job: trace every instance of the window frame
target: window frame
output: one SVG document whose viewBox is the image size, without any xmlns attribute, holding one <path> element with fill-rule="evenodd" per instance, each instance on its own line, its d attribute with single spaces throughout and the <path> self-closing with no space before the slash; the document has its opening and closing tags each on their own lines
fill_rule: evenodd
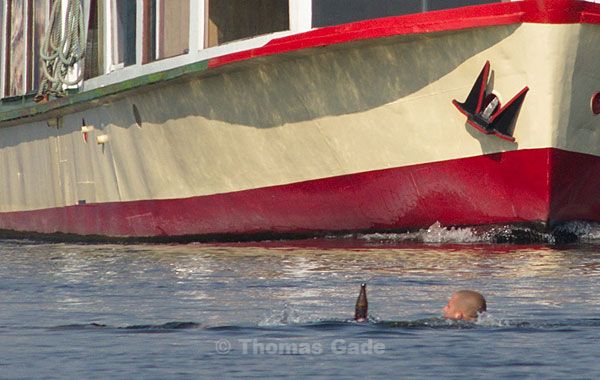
<svg viewBox="0 0 600 380">
<path fill-rule="evenodd" d="M 106 11 L 105 18 L 106 22 L 105 29 L 108 35 L 105 41 L 109 44 L 106 48 L 107 54 L 107 59 L 109 63 L 108 72 L 110 72 L 137 64 L 137 54 L 134 52 L 134 57 L 133 62 L 126 62 L 126 54 L 125 52 L 123 61 L 118 62 L 118 53 L 117 51 L 119 43 L 118 33 L 123 32 L 127 34 L 127 26 L 124 31 L 117 30 L 119 27 L 116 16 L 119 12 L 117 2 L 124 0 L 105 0 L 105 5 Z M 134 37 L 132 42 L 134 51 L 137 52 L 136 46 L 137 48 L 138 40 L 137 36 L 138 30 L 137 26 L 139 13 L 137 10 L 138 2 L 134 0 L 125 0 L 128 1 L 134 1 L 135 12 L 133 20 L 135 24 L 134 33 Z M 127 45 L 124 49 L 128 50 Z"/>
<path fill-rule="evenodd" d="M 207 0 L 189 0 L 189 27 L 187 31 L 188 52 L 156 60 L 148 60 L 148 41 L 145 31 L 151 26 L 148 21 L 146 8 L 150 0 L 125 0 L 136 2 L 136 39 L 135 50 L 136 62 L 120 69 L 111 66 L 113 61 L 109 30 L 110 14 L 110 0 L 96 0 L 97 4 L 97 38 L 97 44 L 98 48 L 96 61 L 98 66 L 92 75 L 85 76 L 84 81 L 78 85 L 81 91 L 86 91 L 147 75 L 175 68 L 219 56 L 262 46 L 276 36 L 283 36 L 309 30 L 311 29 L 310 20 L 311 8 L 306 0 L 288 0 L 289 10 L 289 29 L 285 31 L 270 33 L 235 41 L 209 48 L 204 46 L 205 28 L 204 20 L 207 12 Z M 12 97 L 7 95 L 9 83 L 9 73 L 8 68 L 4 63 L 10 63 L 10 55 L 6 54 L 9 50 L 7 37 L 9 22 L 3 22 L 0 29 L 0 37 L 5 41 L 0 50 L 0 99 Z M 0 6 L 4 6 L 4 19 L 8 20 L 7 10 L 9 1 L 0 1 Z M 48 0 L 48 13 L 50 13 L 54 1 L 61 1 L 65 5 L 67 0 Z M 34 71 L 28 62 L 23 72 Z M 170 35 L 174 36 L 183 35 L 175 28 Z M 87 18 L 91 8 L 84 6 L 84 11 Z M 26 90 L 20 90 L 19 95 L 29 95 Z M 30 85 L 32 76 L 30 75 L 25 88 Z M 88 24 L 90 20 L 86 20 L 86 28 Z M 23 0 L 27 2 L 36 0 Z"/>
<path fill-rule="evenodd" d="M 293 0 L 273 0 L 276 1 L 285 1 L 287 4 L 287 28 L 279 30 L 270 30 L 262 33 L 246 35 L 243 34 L 236 38 L 226 39 L 222 42 L 218 41 L 214 44 L 211 40 L 211 3 L 222 1 L 220 0 L 204 0 L 204 6 L 205 10 L 204 17 L 204 27 L 203 49 L 209 49 L 233 43 L 275 33 L 286 32 L 293 32 L 297 25 L 292 20 L 293 10 L 297 8 L 298 4 Z M 221 28 L 217 28 L 217 41 L 218 39 L 218 33 Z M 264 27 L 268 23 L 263 23 L 259 25 Z M 311 3 L 310 7 L 312 8 L 312 1 L 307 1 L 307 3 Z M 246 9 L 250 8 L 252 6 L 248 6 Z M 274 20 L 276 18 L 272 17 L 270 18 Z M 258 15 L 264 15 L 259 13 L 258 13 Z"/>
</svg>

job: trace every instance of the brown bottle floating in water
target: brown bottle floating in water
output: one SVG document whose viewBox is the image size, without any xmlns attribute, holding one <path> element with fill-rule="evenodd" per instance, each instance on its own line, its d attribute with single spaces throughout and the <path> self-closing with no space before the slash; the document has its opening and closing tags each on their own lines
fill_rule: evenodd
<svg viewBox="0 0 600 380">
<path fill-rule="evenodd" d="M 366 283 L 361 284 L 361 289 L 356 303 L 355 310 L 355 322 L 363 322 L 367 321 L 368 313 L 368 304 L 366 290 Z"/>
</svg>

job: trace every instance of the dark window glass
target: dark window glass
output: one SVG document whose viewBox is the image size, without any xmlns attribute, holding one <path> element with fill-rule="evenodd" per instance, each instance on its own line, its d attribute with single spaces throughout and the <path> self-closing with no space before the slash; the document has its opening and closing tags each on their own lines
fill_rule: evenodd
<svg viewBox="0 0 600 380">
<path fill-rule="evenodd" d="M 370 19 L 416 13 L 431 10 L 437 10 L 462 7 L 470 5 L 484 4 L 500 2 L 502 0 L 312 0 L 312 23 L 313 27 L 322 27 Z"/>
<path fill-rule="evenodd" d="M 87 37 L 86 49 L 84 69 L 84 78 L 87 79 L 101 75 L 102 62 L 101 45 L 100 43 L 101 37 L 99 26 L 99 20 L 100 8 L 97 0 L 91 0 Z"/>
<path fill-rule="evenodd" d="M 123 64 L 125 67 L 136 63 L 136 5 L 135 1 L 115 1 L 112 9 L 113 25 L 113 64 Z"/>
<path fill-rule="evenodd" d="M 421 0 L 312 0 L 312 23 L 313 27 L 320 27 L 334 25 L 356 21 L 404 14 L 417 13 L 422 11 L 422 4 Z"/>
<path fill-rule="evenodd" d="M 498 0 L 426 0 L 427 4 L 427 10 L 438 10 L 468 6 L 473 5 L 494 3 L 501 2 Z"/>
<path fill-rule="evenodd" d="M 205 46 L 210 47 L 232 41 L 289 29 L 289 0 L 209 0 L 208 13 L 208 19 L 206 31 L 206 41 Z"/>
</svg>

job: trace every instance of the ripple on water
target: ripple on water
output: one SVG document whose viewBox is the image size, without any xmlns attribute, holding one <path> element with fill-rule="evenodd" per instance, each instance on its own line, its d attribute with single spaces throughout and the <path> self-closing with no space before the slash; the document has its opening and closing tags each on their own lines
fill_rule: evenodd
<svg viewBox="0 0 600 380">
<path fill-rule="evenodd" d="M 400 373 L 409 378 L 464 377 L 464 368 L 493 377 L 565 377 L 596 378 L 600 370 L 597 358 L 600 354 L 600 251 L 593 238 L 600 232 L 591 225 L 570 226 L 581 236 L 592 239 L 584 244 L 562 247 L 545 244 L 509 245 L 479 239 L 479 231 L 447 228 L 437 225 L 416 235 L 393 234 L 352 236 L 344 239 L 311 239 L 302 241 L 232 244 L 136 245 L 127 246 L 0 242 L 0 329 L 2 376 L 12 378 L 38 378 L 50 373 L 63 378 L 119 377 L 125 372 L 148 378 L 196 377 L 307 377 L 315 372 L 324 377 L 383 377 Z M 474 325 L 440 319 L 441 309 L 453 291 L 466 288 L 480 290 L 488 300 L 488 310 Z M 370 323 L 356 323 L 352 319 L 360 282 L 368 282 Z M 265 347 L 272 342 L 281 346 L 303 343 L 322 350 L 305 355 L 269 354 Z M 385 347 L 382 354 L 353 355 L 332 350 L 337 345 L 380 343 Z"/>
</svg>

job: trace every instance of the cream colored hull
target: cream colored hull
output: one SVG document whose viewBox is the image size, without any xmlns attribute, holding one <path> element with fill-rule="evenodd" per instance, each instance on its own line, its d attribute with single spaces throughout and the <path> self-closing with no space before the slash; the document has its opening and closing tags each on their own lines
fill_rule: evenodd
<svg viewBox="0 0 600 380">
<path fill-rule="evenodd" d="M 48 120 L 0 128 L 0 211 L 5 213 L 59 208 L 67 206 L 154 200 L 167 200 L 216 195 L 354 174 L 473 157 L 500 152 L 553 148 L 600 157 L 600 117 L 592 114 L 589 104 L 592 93 L 600 89 L 600 74 L 597 63 L 600 56 L 600 25 L 519 24 L 422 35 L 403 36 L 309 51 L 282 59 L 275 57 L 215 73 L 162 84 L 106 100 L 86 110 L 60 115 L 57 128 L 48 125 Z M 516 123 L 513 143 L 483 134 L 466 125 L 466 118 L 451 104 L 452 99 L 464 100 L 486 60 L 491 61 L 493 90 L 504 103 L 525 86 L 530 88 Z M 95 127 L 85 143 L 81 130 L 82 122 Z M 108 135 L 108 143 L 96 144 L 97 136 Z"/>
</svg>

